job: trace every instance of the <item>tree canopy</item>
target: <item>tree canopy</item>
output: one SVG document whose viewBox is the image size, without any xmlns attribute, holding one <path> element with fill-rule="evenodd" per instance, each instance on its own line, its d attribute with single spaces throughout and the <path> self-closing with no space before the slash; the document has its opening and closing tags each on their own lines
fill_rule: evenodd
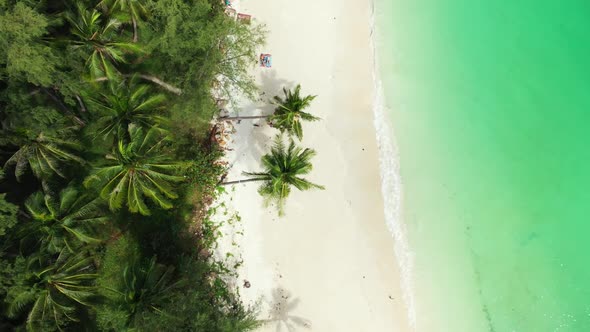
<svg viewBox="0 0 590 332">
<path fill-rule="evenodd" d="M 227 96 L 239 90 L 254 95 L 256 87 L 247 70 L 254 64 L 256 46 L 264 39 L 261 26 L 241 24 L 225 15 L 223 4 L 216 0 L 76 0 L 56 1 L 0 0 L 0 197 L 0 330 L 5 331 L 86 331 L 136 330 L 141 331 L 249 331 L 258 325 L 252 311 L 243 306 L 235 290 L 227 284 L 228 269 L 208 253 L 217 234 L 208 229 L 207 215 L 198 213 L 209 205 L 216 193 L 214 188 L 224 170 L 217 161 L 222 153 L 209 139 L 210 123 L 216 110 L 214 86 Z"/>
<path fill-rule="evenodd" d="M 104 165 L 98 167 L 84 180 L 84 185 L 89 188 L 94 187 L 100 189 L 100 197 L 106 200 L 112 210 L 117 210 L 126 205 L 130 212 L 150 215 L 150 209 L 144 200 L 148 199 L 161 208 L 168 209 L 173 207 L 172 199 L 178 198 L 173 184 L 183 181 L 184 177 L 178 175 L 186 163 L 174 161 L 164 152 L 163 145 L 170 139 L 157 128 L 150 128 L 147 132 L 136 126 L 129 127 L 130 135 L 130 140 L 127 144 L 123 139 L 119 139 L 118 143 L 111 154 L 106 155 Z"/>
<path fill-rule="evenodd" d="M 270 152 L 262 157 L 262 162 L 264 170 L 261 172 L 245 172 L 244 174 L 250 177 L 254 180 L 263 182 L 259 189 L 259 193 L 271 202 L 275 202 L 280 216 L 284 213 L 284 205 L 286 198 L 289 196 L 292 186 L 302 191 L 312 189 L 324 189 L 322 185 L 315 184 L 300 176 L 310 173 L 312 169 L 311 159 L 316 153 L 313 149 L 297 147 L 292 139 L 286 148 L 282 135 L 277 135 Z"/>
<path fill-rule="evenodd" d="M 301 141 L 303 137 L 303 131 L 301 121 L 317 121 L 321 119 L 305 112 L 303 110 L 309 107 L 311 103 L 316 97 L 312 95 L 304 96 L 305 97 L 300 96 L 301 86 L 299 84 L 292 90 L 283 89 L 284 95 L 285 95 L 284 99 L 279 96 L 274 96 L 274 101 L 277 105 L 274 114 L 268 119 L 282 132 L 287 132 L 289 135 L 297 137 Z"/>
</svg>

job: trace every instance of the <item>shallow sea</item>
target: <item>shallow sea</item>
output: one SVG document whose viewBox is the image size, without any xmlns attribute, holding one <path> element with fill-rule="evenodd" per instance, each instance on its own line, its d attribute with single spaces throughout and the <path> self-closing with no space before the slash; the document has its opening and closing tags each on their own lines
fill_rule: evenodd
<svg viewBox="0 0 590 332">
<path fill-rule="evenodd" d="M 590 1 L 506 0 L 484 1 L 462 0 L 376 0 L 377 45 L 380 74 L 397 147 L 402 185 L 401 217 L 395 222 L 404 222 L 413 265 L 411 272 L 417 331 L 431 332 L 526 331 L 590 331 Z"/>
</svg>

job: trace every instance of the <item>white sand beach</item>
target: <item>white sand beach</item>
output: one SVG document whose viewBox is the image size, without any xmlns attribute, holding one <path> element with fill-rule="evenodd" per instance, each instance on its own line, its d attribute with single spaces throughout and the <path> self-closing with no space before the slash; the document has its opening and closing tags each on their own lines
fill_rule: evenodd
<svg viewBox="0 0 590 332">
<path fill-rule="evenodd" d="M 220 246 L 219 255 L 231 250 L 240 254 L 244 262 L 239 268 L 239 285 L 242 298 L 246 304 L 259 304 L 261 318 L 269 321 L 260 331 L 409 331 L 408 324 L 400 287 L 398 266 L 395 260 L 393 239 L 385 224 L 379 170 L 378 151 L 373 123 L 372 103 L 375 91 L 372 79 L 372 54 L 370 46 L 370 0 L 273 0 L 241 0 L 239 12 L 251 14 L 257 22 L 265 24 L 269 32 L 267 44 L 260 52 L 273 54 L 272 68 L 256 68 L 255 73 L 264 92 L 261 103 L 244 102 L 240 110 L 231 115 L 254 115 L 270 113 L 274 107 L 267 102 L 284 87 L 292 88 L 299 82 L 302 86 L 302 93 L 319 95 L 307 111 L 322 118 L 319 122 L 305 123 L 302 146 L 314 148 L 318 154 L 312 161 L 315 167 L 308 179 L 327 187 L 325 191 L 292 192 L 286 204 L 286 215 L 280 219 L 273 207 L 265 208 L 257 191 L 258 183 L 235 184 L 224 198 L 230 209 L 238 212 L 241 218 L 239 225 L 224 228 L 225 240 Z M 243 178 L 241 171 L 256 171 L 260 169 L 260 157 L 268 151 L 270 142 L 277 131 L 261 121 L 244 120 L 236 125 L 226 158 L 233 165 L 227 180 Z M 242 287 L 243 280 L 247 280 L 251 287 Z"/>
</svg>

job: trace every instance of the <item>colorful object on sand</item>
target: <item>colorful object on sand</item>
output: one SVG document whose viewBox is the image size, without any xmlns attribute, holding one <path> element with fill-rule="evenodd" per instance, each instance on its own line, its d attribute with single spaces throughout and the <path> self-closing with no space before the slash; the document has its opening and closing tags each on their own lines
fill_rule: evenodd
<svg viewBox="0 0 590 332">
<path fill-rule="evenodd" d="M 261 54 L 260 57 L 260 66 L 262 67 L 271 68 L 272 64 L 272 58 L 271 54 Z"/>
<path fill-rule="evenodd" d="M 225 5 L 227 6 L 231 6 L 232 5 L 230 0 L 225 0 Z"/>
<path fill-rule="evenodd" d="M 250 24 L 251 20 L 251 15 L 240 13 L 238 13 L 237 16 L 237 20 L 241 22 L 242 23 L 246 24 Z"/>
</svg>

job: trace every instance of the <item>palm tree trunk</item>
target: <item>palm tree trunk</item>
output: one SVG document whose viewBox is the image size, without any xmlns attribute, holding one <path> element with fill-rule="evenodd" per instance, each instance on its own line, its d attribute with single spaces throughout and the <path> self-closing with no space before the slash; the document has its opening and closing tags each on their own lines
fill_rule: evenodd
<svg viewBox="0 0 590 332">
<path fill-rule="evenodd" d="M 179 88 L 173 86 L 163 81 L 157 77 L 143 74 L 138 74 L 139 77 L 145 80 L 147 80 L 158 85 L 167 90 L 175 94 L 180 95 L 182 94 L 182 90 Z M 109 80 L 107 77 L 101 77 L 94 80 L 96 82 L 106 81 Z M 124 77 L 129 77 L 133 75 L 131 75 L 124 75 Z"/>
<path fill-rule="evenodd" d="M 142 74 L 138 76 L 146 80 L 150 81 L 161 86 L 167 90 L 178 95 L 182 95 L 182 90 L 171 85 L 163 81 L 156 77 Z"/>
<path fill-rule="evenodd" d="M 80 96 L 79 95 L 75 95 L 75 99 L 76 98 L 78 102 L 80 107 L 80 111 L 82 112 L 86 112 L 87 110 Z"/>
<path fill-rule="evenodd" d="M 45 93 L 55 102 L 59 109 L 71 116 L 74 120 L 76 122 L 81 126 L 85 126 L 85 122 L 77 116 L 70 109 L 64 105 L 58 97 L 48 89 L 46 88 L 42 88 Z"/>
<path fill-rule="evenodd" d="M 256 119 L 261 119 L 268 118 L 271 116 L 269 115 L 262 115 L 258 116 L 246 116 L 228 117 L 220 117 L 219 119 L 223 120 L 227 120 L 234 121 L 232 120 L 240 121 L 238 120 Z"/>
<path fill-rule="evenodd" d="M 265 181 L 262 179 L 257 179 L 253 178 L 255 179 L 247 179 L 232 181 L 224 182 L 218 184 L 220 185 L 228 185 L 244 183 L 258 181 Z"/>
<path fill-rule="evenodd" d="M 133 42 L 136 43 L 137 43 L 138 39 L 137 22 L 135 18 L 132 18 L 133 28 Z"/>
<path fill-rule="evenodd" d="M 217 141 L 215 137 L 219 125 L 217 124 L 215 124 L 211 129 L 209 134 L 208 145 L 207 143 L 208 151 L 211 151 L 211 149 L 213 145 L 214 142 L 217 143 Z"/>
</svg>

